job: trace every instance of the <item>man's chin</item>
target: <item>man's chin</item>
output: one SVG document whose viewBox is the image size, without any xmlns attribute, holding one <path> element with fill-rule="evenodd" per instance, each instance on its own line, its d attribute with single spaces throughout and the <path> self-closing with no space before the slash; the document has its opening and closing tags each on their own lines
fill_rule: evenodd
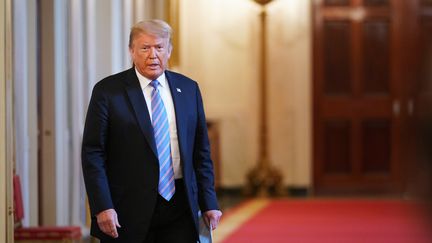
<svg viewBox="0 0 432 243">
<path fill-rule="evenodd" d="M 144 76 L 149 79 L 153 80 L 156 79 L 161 75 L 162 75 L 163 71 L 161 70 L 154 70 L 146 72 Z"/>
</svg>

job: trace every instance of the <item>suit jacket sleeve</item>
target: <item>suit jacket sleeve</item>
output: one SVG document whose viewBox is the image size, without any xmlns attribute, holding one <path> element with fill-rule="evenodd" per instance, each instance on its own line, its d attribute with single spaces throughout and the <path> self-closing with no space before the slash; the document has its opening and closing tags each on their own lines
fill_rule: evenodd
<svg viewBox="0 0 432 243">
<path fill-rule="evenodd" d="M 210 150 L 210 146 L 207 129 L 205 114 L 203 104 L 202 98 L 198 85 L 197 88 L 197 107 L 198 121 L 195 140 L 194 149 L 194 165 L 197 176 L 198 186 L 198 196 L 200 208 L 203 212 L 210 210 L 219 209 L 216 195 L 214 187 L 214 179 L 213 164 L 211 158 Z"/>
<path fill-rule="evenodd" d="M 87 192 L 91 214 L 93 216 L 104 210 L 113 208 L 113 205 L 110 193 L 108 181 L 105 168 L 106 164 L 106 144 L 108 132 L 109 111 L 108 113 L 109 101 L 106 92 L 104 92 L 102 83 L 98 83 L 94 87 L 88 109 L 86 119 L 83 137 L 82 150 L 82 162 L 83 174 Z"/>
</svg>

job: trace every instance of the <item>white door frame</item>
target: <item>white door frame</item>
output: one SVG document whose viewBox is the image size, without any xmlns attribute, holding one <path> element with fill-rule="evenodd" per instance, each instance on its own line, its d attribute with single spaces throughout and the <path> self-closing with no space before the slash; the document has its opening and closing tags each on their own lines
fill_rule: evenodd
<svg viewBox="0 0 432 243">
<path fill-rule="evenodd" d="M 0 32 L 1 36 L 0 43 L 0 118 L 0 149 L 0 212 L 0 242 L 13 242 L 13 203 L 12 184 L 13 162 L 13 118 L 12 96 L 13 92 L 12 81 L 12 43 L 11 0 L 0 0 Z"/>
</svg>

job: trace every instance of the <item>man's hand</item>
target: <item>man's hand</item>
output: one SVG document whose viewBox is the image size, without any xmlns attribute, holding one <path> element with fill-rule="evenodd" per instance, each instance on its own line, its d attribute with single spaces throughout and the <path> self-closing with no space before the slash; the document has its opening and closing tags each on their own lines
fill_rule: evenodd
<svg viewBox="0 0 432 243">
<path fill-rule="evenodd" d="M 218 210 L 211 210 L 204 212 L 203 216 L 204 220 L 207 225 L 207 226 L 211 226 L 211 230 L 215 230 L 217 227 L 219 222 L 222 215 L 222 212 Z"/>
<path fill-rule="evenodd" d="M 117 214 L 115 210 L 113 209 L 107 209 L 97 214 L 97 222 L 100 229 L 106 234 L 114 238 L 117 238 L 118 236 L 117 228 L 115 227 L 121 227 L 118 221 Z"/>
</svg>

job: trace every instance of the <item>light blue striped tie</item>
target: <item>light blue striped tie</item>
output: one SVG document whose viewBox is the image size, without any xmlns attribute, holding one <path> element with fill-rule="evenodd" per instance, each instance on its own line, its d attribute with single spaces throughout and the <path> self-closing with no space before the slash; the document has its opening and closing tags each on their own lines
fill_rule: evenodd
<svg viewBox="0 0 432 243">
<path fill-rule="evenodd" d="M 160 195 L 168 201 L 171 199 L 175 192 L 174 174 L 171 156 L 170 139 L 168 118 L 167 113 L 158 88 L 160 84 L 157 80 L 154 80 L 149 84 L 154 88 L 151 95 L 152 119 L 153 130 L 158 154 L 160 175 L 159 176 L 159 181 L 158 190 Z"/>
</svg>

